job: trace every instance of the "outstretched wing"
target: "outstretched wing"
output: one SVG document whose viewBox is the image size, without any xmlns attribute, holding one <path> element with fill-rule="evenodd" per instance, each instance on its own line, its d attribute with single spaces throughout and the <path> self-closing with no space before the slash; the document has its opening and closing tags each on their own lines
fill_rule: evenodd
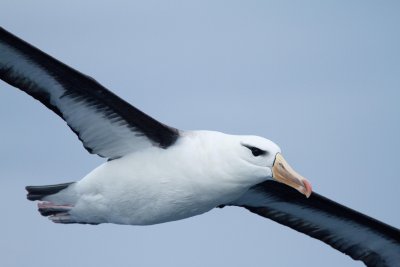
<svg viewBox="0 0 400 267">
<path fill-rule="evenodd" d="M 179 136 L 179 130 L 167 126 L 157 121 L 134 107 L 114 94 L 90 77 L 83 74 L 55 59 L 3 29 L 0 27 L 0 78 L 6 82 L 20 89 L 38 100 L 65 120 L 68 125 L 77 135 L 89 152 L 110 159 L 114 159 L 143 148 L 154 145 L 165 148 L 173 144 Z"/>
<path fill-rule="evenodd" d="M 275 221 L 326 243 L 336 249 L 350 256 L 355 260 L 361 260 L 368 266 L 374 266 L 389 267 L 400 266 L 400 230 L 337 203 L 314 192 L 308 199 L 291 188 L 285 185 L 272 181 L 267 181 L 251 188 L 243 197 L 231 204 L 244 207 L 252 212 Z"/>
</svg>

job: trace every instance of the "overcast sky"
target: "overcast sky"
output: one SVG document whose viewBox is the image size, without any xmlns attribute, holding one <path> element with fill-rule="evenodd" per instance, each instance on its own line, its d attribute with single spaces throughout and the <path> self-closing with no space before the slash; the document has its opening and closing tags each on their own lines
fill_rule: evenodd
<svg viewBox="0 0 400 267">
<path fill-rule="evenodd" d="M 293 167 L 312 182 L 314 190 L 341 203 L 400 228 L 400 178 L 398 173 L 400 144 L 400 5 L 398 1 L 144 1 L 21 1 L 3 0 L 0 9 L 0 25 L 13 33 L 80 71 L 93 77 L 121 97 L 162 122 L 181 129 L 207 129 L 236 134 L 255 134 L 271 139 L 281 146 L 284 156 Z M 363 266 L 321 242 L 239 208 L 218 209 L 203 215 L 181 221 L 146 227 L 110 225 L 90 226 L 53 224 L 36 211 L 36 204 L 25 199 L 24 185 L 51 184 L 78 180 L 104 160 L 88 153 L 63 121 L 32 98 L 0 81 L 0 211 L 0 266 L 172 266 Z"/>
</svg>

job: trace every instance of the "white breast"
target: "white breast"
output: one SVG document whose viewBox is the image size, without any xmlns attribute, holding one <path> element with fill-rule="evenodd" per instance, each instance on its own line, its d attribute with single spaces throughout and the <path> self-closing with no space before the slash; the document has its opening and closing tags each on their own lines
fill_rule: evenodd
<svg viewBox="0 0 400 267">
<path fill-rule="evenodd" d="M 182 219 L 203 213 L 223 203 L 227 203 L 237 198 L 246 191 L 249 185 L 235 182 L 232 178 L 232 173 L 225 173 L 223 169 L 218 169 L 218 162 L 208 153 L 203 153 L 204 148 L 198 140 L 189 136 L 182 139 L 173 147 L 166 150 L 155 147 L 108 162 L 100 166 L 76 184 L 74 191 L 78 198 L 71 215 L 78 219 L 94 222 L 108 222 L 122 224 L 147 225 Z M 209 166 L 213 166 L 212 170 Z"/>
</svg>

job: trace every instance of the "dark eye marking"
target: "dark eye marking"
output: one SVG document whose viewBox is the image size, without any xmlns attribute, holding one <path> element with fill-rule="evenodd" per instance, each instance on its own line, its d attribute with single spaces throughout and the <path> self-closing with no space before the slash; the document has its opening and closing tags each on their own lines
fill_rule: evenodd
<svg viewBox="0 0 400 267">
<path fill-rule="evenodd" d="M 267 154 L 267 151 L 260 149 L 259 148 L 248 145 L 242 144 L 242 145 L 250 150 L 251 150 L 252 153 L 254 157 L 265 155 Z"/>
</svg>

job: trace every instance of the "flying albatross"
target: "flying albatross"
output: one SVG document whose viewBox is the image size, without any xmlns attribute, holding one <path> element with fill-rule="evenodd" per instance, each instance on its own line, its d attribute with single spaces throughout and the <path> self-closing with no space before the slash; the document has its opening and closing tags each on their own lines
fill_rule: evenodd
<svg viewBox="0 0 400 267">
<path fill-rule="evenodd" d="M 273 220 L 326 243 L 356 260 L 360 260 L 369 266 L 400 266 L 400 231 L 395 228 L 328 199 L 312 191 L 310 183 L 291 168 L 282 156 L 280 148 L 273 142 L 262 137 L 230 135 L 212 131 L 182 131 L 161 123 L 124 101 L 90 77 L 83 74 L 57 60 L 8 32 L 0 27 L 0 78 L 35 98 L 62 118 L 78 137 L 88 151 L 108 160 L 77 182 L 43 186 L 27 186 L 27 199 L 38 202 L 39 213 L 56 223 L 70 223 L 93 224 L 107 223 L 141 225 L 148 225 L 183 219 L 204 213 L 216 207 L 233 206 L 243 207 L 254 213 Z"/>
</svg>

